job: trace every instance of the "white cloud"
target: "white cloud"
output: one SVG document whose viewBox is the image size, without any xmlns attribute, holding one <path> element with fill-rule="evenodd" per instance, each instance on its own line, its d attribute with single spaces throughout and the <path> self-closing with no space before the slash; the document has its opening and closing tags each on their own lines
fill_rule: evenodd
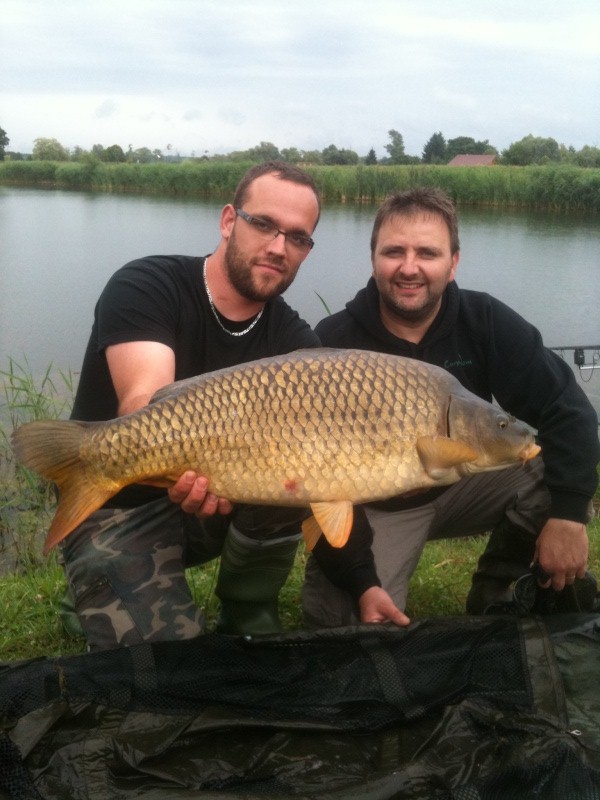
<svg viewBox="0 0 600 800">
<path fill-rule="evenodd" d="M 118 104 L 113 101 L 115 100 L 107 99 L 102 102 L 96 109 L 94 113 L 94 117 L 100 118 L 111 117 L 119 113 L 119 108 Z"/>
<path fill-rule="evenodd" d="M 321 149 L 331 143 L 366 153 L 372 145 L 381 156 L 391 127 L 403 132 L 407 151 L 418 155 L 433 132 L 441 130 L 448 139 L 461 134 L 487 139 L 501 149 L 532 131 L 578 147 L 598 143 L 597 110 L 600 106 L 600 8 L 594 0 L 567 5 L 557 0 L 539 0 L 474 3 L 470 0 L 306 0 L 298 5 L 274 0 L 169 0 L 100 0 L 90 4 L 74 0 L 3 0 L 4 41 L 0 55 L 0 125 L 11 139 L 10 148 L 28 151 L 35 137 L 52 135 L 67 146 L 89 147 L 96 142 L 164 148 L 169 141 L 181 152 L 248 148 L 262 141 L 305 149 Z"/>
</svg>

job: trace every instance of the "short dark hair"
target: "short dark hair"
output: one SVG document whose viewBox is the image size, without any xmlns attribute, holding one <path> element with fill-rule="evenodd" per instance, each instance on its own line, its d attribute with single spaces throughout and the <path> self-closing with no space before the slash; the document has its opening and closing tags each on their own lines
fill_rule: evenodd
<svg viewBox="0 0 600 800">
<path fill-rule="evenodd" d="M 275 175 L 277 178 L 308 187 L 313 191 L 317 200 L 318 208 L 317 223 L 320 216 L 321 206 L 320 194 L 314 181 L 309 174 L 294 165 L 280 161 L 266 161 L 251 168 L 244 174 L 235 191 L 232 204 L 237 208 L 242 208 L 247 198 L 249 186 L 258 178 L 270 174 Z"/>
<path fill-rule="evenodd" d="M 371 238 L 371 254 L 374 255 L 380 228 L 388 220 L 394 217 L 409 217 L 423 213 L 435 215 L 443 219 L 449 231 L 452 256 L 460 250 L 458 231 L 458 224 L 455 205 L 450 197 L 442 190 L 436 187 L 416 187 L 409 190 L 389 196 L 378 209 L 373 226 Z"/>
</svg>

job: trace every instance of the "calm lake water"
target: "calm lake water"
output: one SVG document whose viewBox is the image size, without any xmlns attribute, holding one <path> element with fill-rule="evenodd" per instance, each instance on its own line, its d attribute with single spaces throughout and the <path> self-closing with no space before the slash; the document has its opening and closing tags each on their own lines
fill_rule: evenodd
<svg viewBox="0 0 600 800">
<path fill-rule="evenodd" d="M 62 369 L 78 371 L 90 330 L 95 302 L 108 277 L 126 261 L 143 255 L 165 253 L 208 254 L 219 240 L 218 221 L 222 203 L 118 195 L 22 189 L 0 187 L 0 369 L 5 369 L 9 358 L 28 363 L 34 374 L 41 374 L 51 362 Z M 461 259 L 457 275 L 459 286 L 491 292 L 540 328 L 546 344 L 551 347 L 600 346 L 600 226 L 597 219 L 521 212 L 460 210 Z M 327 313 L 317 295 L 321 296 L 333 312 L 340 309 L 366 282 L 370 272 L 369 238 L 376 206 L 326 206 L 315 235 L 316 244 L 285 298 L 312 325 Z M 600 369 L 581 372 L 587 394 L 600 412 Z M 588 365 L 599 352 L 589 349 L 585 354 Z M 574 353 L 567 351 L 565 357 L 572 365 Z"/>
</svg>

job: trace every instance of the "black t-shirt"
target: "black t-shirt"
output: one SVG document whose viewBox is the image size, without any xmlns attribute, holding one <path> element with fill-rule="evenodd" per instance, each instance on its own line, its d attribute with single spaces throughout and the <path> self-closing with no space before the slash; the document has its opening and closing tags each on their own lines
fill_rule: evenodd
<svg viewBox="0 0 600 800">
<path fill-rule="evenodd" d="M 175 381 L 264 357 L 282 354 L 299 349 L 318 346 L 319 340 L 306 322 L 280 297 L 268 301 L 260 318 L 252 329 L 242 336 L 232 336 L 218 325 L 207 298 L 202 276 L 203 257 L 175 255 L 170 256 L 151 256 L 130 262 L 117 271 L 109 280 L 96 305 L 93 325 L 84 360 L 71 418 L 89 421 L 112 419 L 118 415 L 118 403 L 105 355 L 105 348 L 109 345 L 135 341 L 153 341 L 168 345 L 175 353 Z M 137 505 L 165 494 L 162 490 L 136 486 L 125 489 L 109 502 L 111 506 Z M 223 320 L 229 330 L 245 329 L 251 320 L 239 324 Z"/>
</svg>

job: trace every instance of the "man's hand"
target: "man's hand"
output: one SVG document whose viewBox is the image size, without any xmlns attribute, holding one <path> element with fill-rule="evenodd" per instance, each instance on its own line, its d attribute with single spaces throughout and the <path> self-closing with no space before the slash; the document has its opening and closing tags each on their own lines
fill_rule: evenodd
<svg viewBox="0 0 600 800">
<path fill-rule="evenodd" d="M 208 492 L 208 479 L 191 471 L 186 471 L 168 491 L 169 498 L 174 503 L 178 504 L 184 512 L 201 517 L 213 516 L 216 512 L 225 516 L 233 511 L 233 504 L 228 500 Z"/>
<path fill-rule="evenodd" d="M 551 587 L 557 591 L 562 591 L 565 585 L 571 585 L 576 577 L 581 578 L 585 577 L 588 554 L 588 543 L 587 530 L 585 524 L 564 519 L 550 518 L 543 527 L 537 539 L 535 555 L 534 559 L 549 577 L 545 582 L 539 582 L 543 588 Z"/>
<path fill-rule="evenodd" d="M 409 626 L 410 620 L 401 610 L 397 608 L 389 594 L 381 587 L 373 586 L 364 592 L 359 599 L 360 618 L 363 623 L 376 623 L 391 622 L 401 627 Z"/>
</svg>

